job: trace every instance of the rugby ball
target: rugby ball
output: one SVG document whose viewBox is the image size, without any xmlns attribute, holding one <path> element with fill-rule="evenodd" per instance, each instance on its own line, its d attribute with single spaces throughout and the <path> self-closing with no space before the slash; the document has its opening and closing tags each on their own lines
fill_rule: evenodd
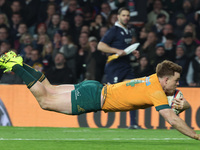
<svg viewBox="0 0 200 150">
<path fill-rule="evenodd" d="M 173 96 L 167 96 L 168 102 L 170 107 L 171 106 L 172 107 L 173 106 L 173 102 L 171 102 L 175 99 L 173 98 L 178 98 L 183 97 L 183 95 L 181 91 L 180 90 L 176 90 Z M 178 114 L 182 111 L 174 108 L 173 108 L 171 109 L 177 114 Z"/>
</svg>

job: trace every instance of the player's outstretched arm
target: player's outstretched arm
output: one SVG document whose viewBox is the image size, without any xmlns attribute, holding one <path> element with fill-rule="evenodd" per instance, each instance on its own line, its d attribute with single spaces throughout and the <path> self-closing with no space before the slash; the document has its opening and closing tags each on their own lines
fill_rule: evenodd
<svg viewBox="0 0 200 150">
<path fill-rule="evenodd" d="M 174 113 L 172 109 L 163 109 L 159 111 L 160 115 L 163 116 L 166 121 L 176 129 L 183 134 L 197 140 L 200 140 L 200 135 L 198 134 L 192 129 L 180 118 Z"/>
</svg>

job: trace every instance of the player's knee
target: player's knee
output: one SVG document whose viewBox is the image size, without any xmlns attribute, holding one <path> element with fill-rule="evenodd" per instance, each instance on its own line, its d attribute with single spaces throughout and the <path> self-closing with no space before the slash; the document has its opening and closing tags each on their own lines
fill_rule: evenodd
<svg viewBox="0 0 200 150">
<path fill-rule="evenodd" d="M 49 107 L 48 100 L 44 98 L 42 99 L 39 101 L 38 100 L 40 107 L 44 110 L 48 110 Z"/>
</svg>

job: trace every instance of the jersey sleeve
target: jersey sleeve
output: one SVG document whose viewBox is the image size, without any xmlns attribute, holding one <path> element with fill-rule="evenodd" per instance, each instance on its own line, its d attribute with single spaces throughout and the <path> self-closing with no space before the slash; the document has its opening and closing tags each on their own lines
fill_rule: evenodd
<svg viewBox="0 0 200 150">
<path fill-rule="evenodd" d="M 115 28 L 110 28 L 112 29 L 108 30 L 101 40 L 101 42 L 103 42 L 107 44 L 108 45 L 110 45 L 111 41 L 112 42 L 115 37 Z"/>
<path fill-rule="evenodd" d="M 171 109 L 171 108 L 168 103 L 167 97 L 163 91 L 157 90 L 159 91 L 155 91 L 153 94 L 152 92 L 151 99 L 157 111 L 161 110 L 162 109 Z"/>
</svg>

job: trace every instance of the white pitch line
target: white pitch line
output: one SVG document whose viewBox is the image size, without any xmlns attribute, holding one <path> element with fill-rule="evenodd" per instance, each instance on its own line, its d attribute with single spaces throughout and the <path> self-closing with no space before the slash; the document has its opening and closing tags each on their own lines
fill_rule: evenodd
<svg viewBox="0 0 200 150">
<path fill-rule="evenodd" d="M 189 138 L 127 138 L 129 139 L 119 138 L 106 139 L 100 138 L 79 138 L 75 139 L 71 138 L 57 139 L 28 139 L 18 138 L 8 139 L 4 138 L 0 138 L 0 141 L 99 141 L 97 140 L 106 141 L 120 141 L 118 140 L 122 141 L 120 140 L 133 141 L 131 140 L 142 141 L 144 140 L 149 141 L 159 141 L 174 140 L 192 140 Z"/>
</svg>

